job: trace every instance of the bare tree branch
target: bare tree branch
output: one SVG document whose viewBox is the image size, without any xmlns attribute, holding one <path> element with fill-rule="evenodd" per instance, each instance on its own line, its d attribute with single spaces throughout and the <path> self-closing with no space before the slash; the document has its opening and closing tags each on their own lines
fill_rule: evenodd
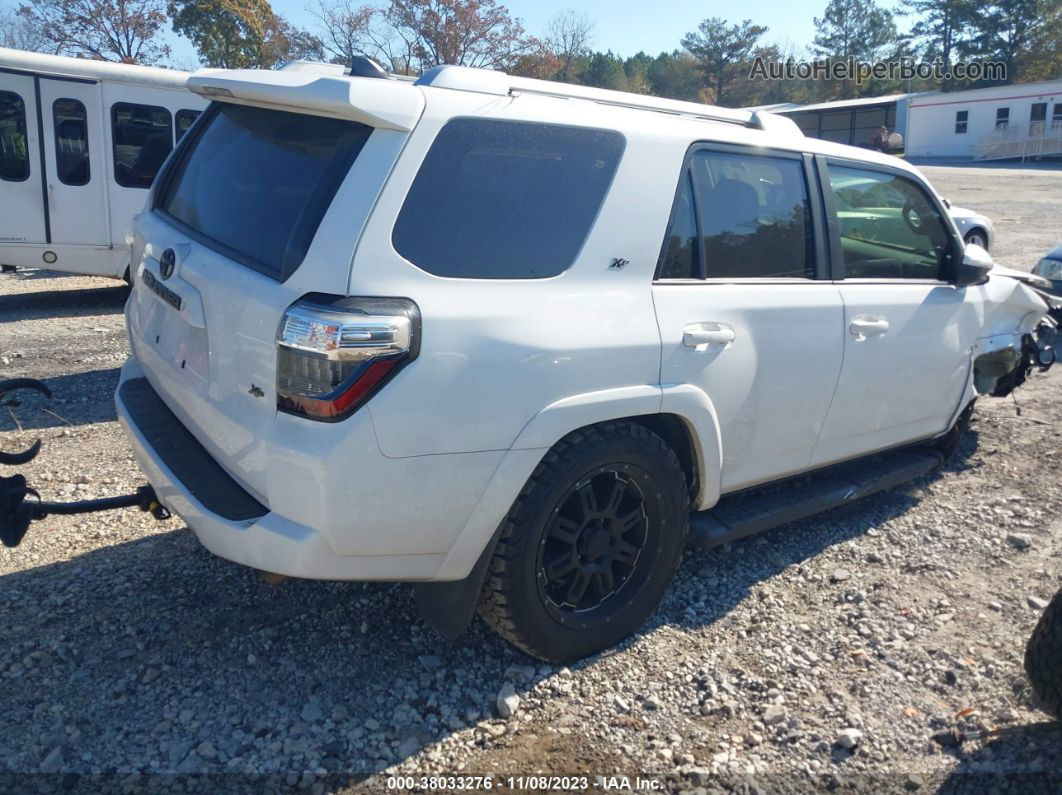
<svg viewBox="0 0 1062 795">
<path fill-rule="evenodd" d="M 166 19 L 164 0 L 33 0 L 20 8 L 17 14 L 30 24 L 50 51 L 74 56 L 129 63 L 156 63 L 168 57 L 171 49 L 158 38 Z"/>
<path fill-rule="evenodd" d="M 576 60 L 589 54 L 592 37 L 593 24 L 585 12 L 570 10 L 557 13 L 548 23 L 545 41 L 546 47 L 558 60 L 560 67 L 555 79 L 568 82 L 572 76 L 573 65 Z"/>
</svg>

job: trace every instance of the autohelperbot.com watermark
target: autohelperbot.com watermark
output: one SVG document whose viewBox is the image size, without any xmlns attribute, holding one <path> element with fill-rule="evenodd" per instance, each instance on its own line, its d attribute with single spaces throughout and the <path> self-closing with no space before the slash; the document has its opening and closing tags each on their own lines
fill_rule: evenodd
<svg viewBox="0 0 1062 795">
<path fill-rule="evenodd" d="M 941 81 L 960 80 L 970 80 L 1005 81 L 1007 77 L 1007 64 L 1001 61 L 975 61 L 947 64 L 941 61 L 921 61 L 911 58 L 902 58 L 888 61 L 866 62 L 853 59 L 831 59 L 799 60 L 792 58 L 781 60 L 768 59 L 760 56 L 753 61 L 749 75 L 749 79 L 772 80 L 819 80 L 852 81 L 859 85 L 872 80 L 909 80 L 920 79 Z"/>
</svg>

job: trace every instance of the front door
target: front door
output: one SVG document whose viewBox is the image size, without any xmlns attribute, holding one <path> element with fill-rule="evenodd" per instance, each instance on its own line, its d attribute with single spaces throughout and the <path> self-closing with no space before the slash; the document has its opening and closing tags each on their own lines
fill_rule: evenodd
<svg viewBox="0 0 1062 795">
<path fill-rule="evenodd" d="M 694 151 L 681 180 L 653 291 L 662 344 L 661 384 L 695 384 L 706 393 L 717 414 L 723 452 L 722 491 L 731 491 L 805 470 L 828 410 L 841 366 L 843 309 L 837 287 L 825 278 L 821 254 L 821 224 L 815 222 L 804 159 L 800 154 L 715 146 Z"/>
<path fill-rule="evenodd" d="M 982 310 L 980 293 L 976 288 L 956 289 L 948 280 L 963 248 L 927 189 L 906 173 L 860 163 L 830 160 L 826 166 L 827 212 L 835 219 L 833 249 L 839 268 L 837 284 L 844 303 L 844 363 L 830 411 L 812 462 L 824 464 L 922 439 L 946 431 L 968 383 L 971 348 L 979 333 Z"/>
<path fill-rule="evenodd" d="M 48 198 L 51 228 L 51 242 L 61 244 L 107 245 L 109 241 L 106 196 L 107 172 L 100 105 L 100 89 L 97 83 L 40 78 L 40 91 Z"/>
<path fill-rule="evenodd" d="M 0 71 L 0 243 L 43 243 L 47 241 L 40 151 L 34 78 L 30 76 Z"/>
</svg>

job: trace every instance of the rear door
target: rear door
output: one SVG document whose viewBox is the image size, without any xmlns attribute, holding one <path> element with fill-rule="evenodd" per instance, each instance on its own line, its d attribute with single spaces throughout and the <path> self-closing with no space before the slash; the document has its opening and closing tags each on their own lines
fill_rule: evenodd
<svg viewBox="0 0 1062 795">
<path fill-rule="evenodd" d="M 957 289 L 948 281 L 963 248 L 930 190 L 905 172 L 869 164 L 832 159 L 820 161 L 831 230 L 837 285 L 844 302 L 844 363 L 835 396 L 815 454 L 815 463 L 826 463 L 892 447 L 945 431 L 968 384 L 971 348 L 977 337 L 983 312 L 981 292 L 977 287 Z"/>
<path fill-rule="evenodd" d="M 810 159 L 798 153 L 766 152 L 762 149 L 703 146 L 692 152 L 682 175 L 653 290 L 662 343 L 661 384 L 697 384 L 716 407 L 723 450 L 722 490 L 727 491 L 778 478 L 806 469 L 828 410 L 841 366 L 843 309 L 837 287 L 827 280 L 821 214 Z"/>
<path fill-rule="evenodd" d="M 40 78 L 44 149 L 52 243 L 104 245 L 109 244 L 106 186 L 107 179 L 99 85 L 95 83 Z"/>
<path fill-rule="evenodd" d="M 0 243 L 43 243 L 47 241 L 46 210 L 44 201 L 35 85 L 33 76 L 0 71 Z"/>
</svg>

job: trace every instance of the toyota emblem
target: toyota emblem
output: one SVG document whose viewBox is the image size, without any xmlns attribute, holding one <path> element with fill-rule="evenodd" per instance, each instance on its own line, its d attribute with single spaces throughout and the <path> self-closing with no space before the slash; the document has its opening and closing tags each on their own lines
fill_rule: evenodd
<svg viewBox="0 0 1062 795">
<path fill-rule="evenodd" d="M 175 251 L 171 248 L 167 248 L 163 253 L 160 259 L 160 275 L 163 280 L 168 279 L 173 273 L 175 266 Z"/>
</svg>

